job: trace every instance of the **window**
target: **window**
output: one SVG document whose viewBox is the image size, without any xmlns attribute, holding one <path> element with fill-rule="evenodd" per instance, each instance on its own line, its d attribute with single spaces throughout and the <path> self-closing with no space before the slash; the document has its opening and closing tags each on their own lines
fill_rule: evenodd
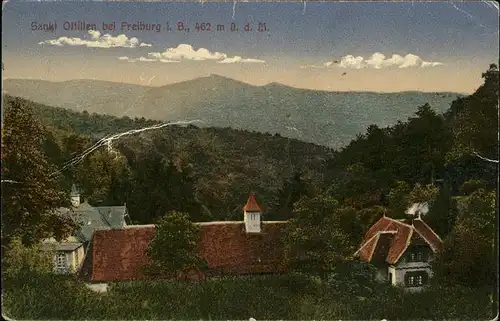
<svg viewBox="0 0 500 321">
<path fill-rule="evenodd" d="M 416 261 L 423 261 L 423 255 L 422 251 L 420 251 L 416 253 Z"/>
<path fill-rule="evenodd" d="M 418 249 L 417 247 L 417 249 L 413 249 L 409 251 L 408 256 L 408 262 L 426 262 L 427 260 L 426 250 L 423 248 Z"/>
<path fill-rule="evenodd" d="M 411 272 L 407 272 L 405 275 L 405 285 L 408 287 L 419 287 L 424 285 L 427 284 L 428 280 L 428 275 L 426 271 L 413 271 Z"/>
<path fill-rule="evenodd" d="M 66 254 L 64 253 L 57 253 L 56 260 L 56 268 L 59 270 L 66 269 L 67 267 L 67 261 Z"/>
<path fill-rule="evenodd" d="M 79 264 L 79 257 L 78 253 L 79 249 L 78 248 L 75 252 L 75 260 L 77 267 Z"/>
</svg>

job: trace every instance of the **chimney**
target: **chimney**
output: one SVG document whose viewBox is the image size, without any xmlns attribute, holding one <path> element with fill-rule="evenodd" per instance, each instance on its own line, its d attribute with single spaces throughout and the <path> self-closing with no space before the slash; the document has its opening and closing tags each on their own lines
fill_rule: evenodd
<svg viewBox="0 0 500 321">
<path fill-rule="evenodd" d="M 261 219 L 262 211 L 256 200 L 253 191 L 249 197 L 246 204 L 243 208 L 244 216 L 245 229 L 247 233 L 261 233 Z"/>
<path fill-rule="evenodd" d="M 77 207 L 81 206 L 80 205 L 80 194 L 77 189 L 75 185 L 75 184 L 72 185 L 71 194 L 70 194 L 72 206 Z"/>
<path fill-rule="evenodd" d="M 426 202 L 422 202 L 424 203 L 415 203 L 404 212 L 409 216 L 407 217 L 409 218 L 405 219 L 405 223 L 412 224 L 414 219 L 421 219 L 422 217 L 423 216 L 427 214 L 429 209 L 428 207 L 428 203 Z"/>
</svg>

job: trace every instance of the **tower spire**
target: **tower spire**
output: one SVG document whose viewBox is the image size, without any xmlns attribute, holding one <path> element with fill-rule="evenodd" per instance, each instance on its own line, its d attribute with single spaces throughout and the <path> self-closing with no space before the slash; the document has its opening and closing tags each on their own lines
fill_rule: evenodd
<svg viewBox="0 0 500 321">
<path fill-rule="evenodd" d="M 243 208 L 244 213 L 244 217 L 245 227 L 247 233 L 261 233 L 261 218 L 262 212 L 261 208 L 257 202 L 255 198 L 255 193 L 251 192 L 248 198 L 247 202 Z"/>
<path fill-rule="evenodd" d="M 80 194 L 74 183 L 73 184 L 71 190 L 71 194 L 70 194 L 72 206 L 76 207 L 80 206 Z"/>
</svg>

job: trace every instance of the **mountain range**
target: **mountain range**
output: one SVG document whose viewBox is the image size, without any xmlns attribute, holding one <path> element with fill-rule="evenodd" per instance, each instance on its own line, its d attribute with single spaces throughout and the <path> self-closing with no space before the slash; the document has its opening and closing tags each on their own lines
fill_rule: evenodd
<svg viewBox="0 0 500 321">
<path fill-rule="evenodd" d="M 277 83 L 272 83 L 262 86 L 256 86 L 217 75 L 210 76 L 159 87 L 154 87 L 94 80 L 74 80 L 59 82 L 28 79 L 5 79 L 3 91 L 13 96 L 21 97 L 38 103 L 92 113 L 167 121 L 199 119 L 202 127 L 227 127 L 280 135 L 334 148 L 339 148 L 348 144 L 358 133 L 364 133 L 367 127 L 372 124 L 384 127 L 406 119 L 414 114 L 419 106 L 428 103 L 438 112 L 443 112 L 448 109 L 452 101 L 465 95 L 449 92 L 429 93 L 416 91 L 391 93 L 359 92 L 333 92 L 294 88 Z"/>
</svg>

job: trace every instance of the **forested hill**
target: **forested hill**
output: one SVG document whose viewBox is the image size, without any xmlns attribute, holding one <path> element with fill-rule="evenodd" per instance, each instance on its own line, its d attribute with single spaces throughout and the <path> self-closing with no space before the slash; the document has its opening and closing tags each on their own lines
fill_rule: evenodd
<svg viewBox="0 0 500 321">
<path fill-rule="evenodd" d="M 399 120 L 403 121 L 413 115 L 416 107 L 428 103 L 438 112 L 444 112 L 455 98 L 462 95 L 457 93 L 441 92 L 437 93 L 411 92 L 384 93 L 364 92 L 335 92 L 300 89 L 274 83 L 263 86 L 255 86 L 217 75 L 210 76 L 159 87 L 152 87 L 92 80 L 75 80 L 60 82 L 53 82 L 29 79 L 8 79 L 4 81 L 4 88 L 9 94 L 52 106 L 62 107 L 73 110 L 118 116 L 141 117 L 163 121 L 174 121 L 188 119 L 202 119 L 201 127 L 228 127 L 281 135 L 335 148 L 345 146 L 368 126 L 374 124 L 383 127 L 395 124 Z"/>
<path fill-rule="evenodd" d="M 59 107 L 55 107 L 37 103 L 31 101 L 25 100 L 31 107 L 35 116 L 46 126 L 56 131 L 60 131 L 68 133 L 74 133 L 80 135 L 95 137 L 102 137 L 106 135 L 118 133 L 134 129 L 152 126 L 162 123 L 161 121 L 147 120 L 143 117 L 133 119 L 126 116 L 120 118 L 104 114 L 98 114 L 94 113 L 90 114 L 87 111 L 79 112 Z M 7 99 L 12 96 L 6 95 Z"/>
<path fill-rule="evenodd" d="M 65 189 L 74 181 L 83 189 L 83 196 L 93 204 L 118 205 L 126 201 L 135 222 L 148 223 L 172 208 L 188 211 L 194 220 L 241 219 L 241 209 L 250 191 L 256 192 L 262 205 L 268 214 L 265 219 L 274 219 L 271 207 L 275 208 L 281 190 L 282 195 L 291 193 L 291 186 L 307 182 L 311 189 L 325 187 L 326 165 L 336 152 L 329 148 L 276 135 L 224 128 L 201 128 L 190 126 L 170 126 L 124 137 L 114 141 L 113 146 L 116 150 L 109 151 L 106 145 L 86 157 L 82 162 L 71 166 L 65 172 Z M 119 118 L 107 115 L 91 114 L 38 104 L 23 99 L 6 96 L 6 103 L 16 100 L 28 106 L 48 130 L 44 147 L 51 163 L 60 168 L 73 157 L 80 154 L 99 139 L 109 135 L 160 124 L 156 121 L 125 117 Z M 290 208 L 293 198 L 283 206 Z M 116 158 L 116 151 L 125 157 Z"/>
</svg>

